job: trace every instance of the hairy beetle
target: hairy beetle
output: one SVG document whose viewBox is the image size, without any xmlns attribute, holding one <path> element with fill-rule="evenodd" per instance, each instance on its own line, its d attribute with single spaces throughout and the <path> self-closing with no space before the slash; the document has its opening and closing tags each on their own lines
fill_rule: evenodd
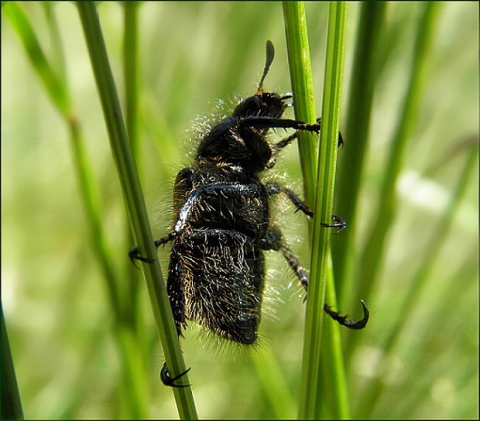
<svg viewBox="0 0 480 421">
<path fill-rule="evenodd" d="M 176 222 L 171 233 L 155 242 L 156 247 L 173 241 L 168 272 L 167 289 L 178 333 L 180 337 L 187 320 L 192 320 L 228 340 L 247 345 L 255 343 L 261 316 L 261 308 L 265 277 L 264 252 L 268 250 L 281 251 L 303 287 L 307 290 L 309 281 L 306 272 L 283 239 L 279 227 L 272 224 L 270 212 L 270 197 L 279 194 L 285 194 L 298 210 L 312 218 L 313 213 L 294 191 L 277 183 L 262 181 L 258 175 L 274 166 L 278 153 L 296 138 L 296 132 L 300 130 L 319 133 L 321 123 L 309 124 L 295 120 L 281 118 L 292 96 L 263 91 L 263 83 L 274 57 L 273 43 L 266 41 L 266 63 L 256 94 L 243 100 L 235 107 L 231 116 L 221 121 L 205 134 L 201 140 L 192 166 L 181 170 L 177 175 L 174 186 L 174 207 Z M 366 324 L 370 315 L 363 301 L 364 318 L 357 322 L 349 320 L 325 305 L 324 309 L 334 320 L 351 329 L 362 329 Z M 267 139 L 270 129 L 294 129 L 295 133 L 275 144 L 270 144 Z M 167 386 L 181 386 L 174 383 L 179 377 L 171 378 L 168 374 L 168 367 L 164 364 L 161 379 Z M 347 223 L 341 218 L 333 216 L 334 223 L 324 223 L 323 226 L 343 229 Z M 138 249 L 134 247 L 130 252 L 130 257 L 148 262 L 152 260 L 138 255 Z"/>
</svg>

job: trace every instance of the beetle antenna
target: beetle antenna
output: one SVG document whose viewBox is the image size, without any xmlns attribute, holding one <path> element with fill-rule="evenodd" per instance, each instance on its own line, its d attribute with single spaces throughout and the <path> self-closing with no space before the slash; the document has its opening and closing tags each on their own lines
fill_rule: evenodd
<svg viewBox="0 0 480 421">
<path fill-rule="evenodd" d="M 266 45 L 266 59 L 262 77 L 259 84 L 257 94 L 258 95 L 263 93 L 263 84 L 264 80 L 268 73 L 271 65 L 274 59 L 275 53 L 274 47 L 273 43 L 269 40 L 267 40 Z"/>
</svg>

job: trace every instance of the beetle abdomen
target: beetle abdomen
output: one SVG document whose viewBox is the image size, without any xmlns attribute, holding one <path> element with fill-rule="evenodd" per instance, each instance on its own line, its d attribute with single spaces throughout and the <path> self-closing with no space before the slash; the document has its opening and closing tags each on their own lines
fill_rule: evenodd
<svg viewBox="0 0 480 421">
<path fill-rule="evenodd" d="M 222 337 L 243 344 L 252 344 L 256 341 L 261 312 L 261 305 L 264 283 L 264 262 L 262 252 L 258 246 L 253 243 L 252 239 L 237 231 L 217 229 L 196 229 L 179 237 L 176 241 L 170 264 L 169 289 L 173 282 L 171 275 L 180 276 L 183 285 L 184 313 L 186 318 L 206 327 Z M 175 306 L 181 305 L 171 296 L 171 303 L 175 314 Z"/>
</svg>

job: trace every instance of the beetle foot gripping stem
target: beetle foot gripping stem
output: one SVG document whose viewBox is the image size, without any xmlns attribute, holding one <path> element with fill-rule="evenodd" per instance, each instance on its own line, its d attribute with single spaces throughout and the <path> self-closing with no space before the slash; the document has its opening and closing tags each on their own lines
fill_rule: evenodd
<svg viewBox="0 0 480 421">
<path fill-rule="evenodd" d="M 188 384 L 184 385 L 180 384 L 177 384 L 174 382 L 183 376 L 190 371 L 191 368 L 189 368 L 175 377 L 171 377 L 169 374 L 168 368 L 166 362 L 165 362 L 162 368 L 160 373 L 160 377 L 162 382 L 165 386 L 174 387 L 188 387 L 192 385 Z"/>
</svg>

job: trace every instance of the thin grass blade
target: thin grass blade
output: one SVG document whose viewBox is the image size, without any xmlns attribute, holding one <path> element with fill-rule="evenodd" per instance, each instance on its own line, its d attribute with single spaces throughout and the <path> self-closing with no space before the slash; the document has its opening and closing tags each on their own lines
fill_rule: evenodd
<svg viewBox="0 0 480 421">
<path fill-rule="evenodd" d="M 156 257 L 156 252 L 148 219 L 144 200 L 130 144 L 128 140 L 116 91 L 100 26 L 95 4 L 87 2 L 77 4 L 82 23 L 101 100 L 110 139 L 111 146 L 118 172 L 133 232 L 141 254 L 146 257 Z M 154 263 L 142 265 L 152 307 L 167 363 L 172 377 L 185 371 L 185 365 L 180 348 L 179 342 L 158 259 L 155 259 Z M 187 387 L 173 389 L 180 417 L 184 419 L 196 419 L 197 415 L 191 388 Z M 183 380 L 188 384 L 188 376 L 184 375 Z"/>
</svg>

